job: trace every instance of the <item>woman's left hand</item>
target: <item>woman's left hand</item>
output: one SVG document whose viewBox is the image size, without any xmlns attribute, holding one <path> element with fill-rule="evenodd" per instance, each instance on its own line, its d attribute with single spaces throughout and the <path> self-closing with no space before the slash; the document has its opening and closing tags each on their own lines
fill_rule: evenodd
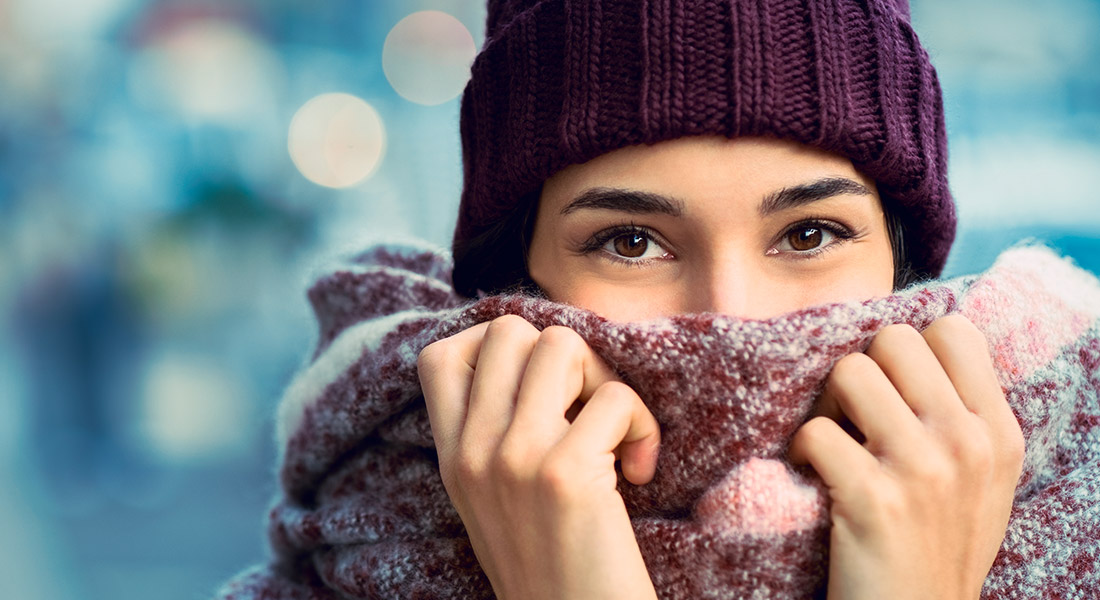
<svg viewBox="0 0 1100 600">
<path fill-rule="evenodd" d="M 863 354 L 851 354 L 837 363 L 829 376 L 820 403 L 820 415 L 805 423 L 794 436 L 790 455 L 795 462 L 809 463 L 828 485 L 831 501 L 829 598 L 933 598 L 947 600 L 977 597 L 1004 537 L 1023 460 L 1024 444 L 1021 430 L 1001 391 L 983 334 L 963 316 L 942 317 L 921 333 L 904 324 L 883 328 Z M 849 434 L 842 424 L 850 424 L 859 430 Z"/>
</svg>

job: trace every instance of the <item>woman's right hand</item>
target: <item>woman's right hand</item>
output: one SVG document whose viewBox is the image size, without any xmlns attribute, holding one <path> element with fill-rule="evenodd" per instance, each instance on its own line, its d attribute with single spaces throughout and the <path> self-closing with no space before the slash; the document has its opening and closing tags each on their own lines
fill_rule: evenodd
<svg viewBox="0 0 1100 600">
<path fill-rule="evenodd" d="M 645 484 L 654 476 L 660 436 L 658 423 L 633 390 L 621 382 L 572 329 L 551 326 L 541 332 L 519 316 L 504 316 L 429 345 L 419 356 L 418 368 L 438 455 L 443 483 L 467 530 L 475 553 L 498 598 L 655 598 L 655 594 L 622 499 L 617 490 L 616 459 L 620 459 L 624 477 L 634 484 Z"/>
</svg>

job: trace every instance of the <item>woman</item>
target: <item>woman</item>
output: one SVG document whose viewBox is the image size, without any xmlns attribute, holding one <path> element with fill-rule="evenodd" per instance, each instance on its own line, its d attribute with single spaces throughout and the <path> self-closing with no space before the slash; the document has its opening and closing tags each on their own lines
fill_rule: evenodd
<svg viewBox="0 0 1100 600">
<path fill-rule="evenodd" d="M 937 273 L 951 237 L 954 218 L 945 184 L 942 112 L 935 74 L 908 26 L 905 2 L 795 2 L 774 6 L 753 2 L 604 3 L 489 3 L 489 39 L 463 100 L 467 180 L 456 243 L 456 284 L 493 290 L 529 279 L 551 300 L 586 308 L 615 321 L 632 321 L 686 313 L 718 312 L 756 320 L 827 302 L 886 296 L 907 266 L 893 256 L 910 254 L 924 275 Z M 652 590 L 615 483 L 614 458 L 621 453 L 623 473 L 634 483 L 645 484 L 655 467 L 660 429 L 638 395 L 615 379 L 576 335 L 563 328 L 543 331 L 507 316 L 427 347 L 419 369 L 444 480 L 498 597 L 651 597 Z M 881 332 L 866 352 L 841 360 L 827 382 L 822 418 L 808 421 L 793 439 L 792 458 L 811 463 L 831 490 L 833 518 L 829 597 L 976 597 L 1003 537 L 1022 458 L 1021 432 L 1001 393 L 981 334 L 961 318 L 946 318 L 921 334 L 901 326 Z M 527 247 L 486 238 L 468 245 L 486 212 L 507 213 L 495 204 L 522 197 L 546 174 L 536 209 L 520 204 L 512 214 L 534 214 Z M 489 271 L 518 274 L 515 280 L 463 281 L 467 269 L 493 251 L 527 259 L 510 270 L 489 262 Z M 893 244 L 876 181 L 889 190 L 896 232 Z M 579 393 L 585 406 L 564 418 Z M 849 418 L 859 431 L 847 434 L 840 425 Z M 563 112 L 538 111 L 561 102 Z"/>
<path fill-rule="evenodd" d="M 942 102 L 934 71 L 911 29 L 904 0 L 652 0 L 490 0 L 486 43 L 474 66 L 461 106 L 465 185 L 455 236 L 453 290 L 448 259 L 436 253 L 374 248 L 318 282 L 310 293 L 322 328 L 315 360 L 291 385 L 281 407 L 282 492 L 269 518 L 277 561 L 226 586 L 224 598 L 451 597 L 552 598 L 800 597 L 827 592 L 829 598 L 976 598 L 996 558 L 993 591 L 1049 590 L 1048 567 L 1093 542 L 1088 504 L 1055 483 L 1068 473 L 1062 458 L 1093 464 L 1086 425 L 1069 437 L 1081 446 L 1041 445 L 1021 477 L 1024 439 L 1006 393 L 1032 437 L 1055 440 L 1057 423 L 1100 422 L 1089 375 L 1052 385 L 1043 369 L 1060 359 L 1079 361 L 1057 372 L 1091 373 L 1097 316 L 1070 300 L 1075 317 L 1028 316 L 1023 337 L 1002 331 L 1021 312 L 994 291 L 1043 277 L 1076 278 L 1046 259 L 1029 270 L 890 294 L 905 284 L 938 276 L 954 235 L 955 215 L 947 184 Z M 1023 547 L 1053 523 L 1071 523 L 1046 553 Z M 1083 558 L 1071 567 L 1085 590 L 1097 571 Z M 827 491 L 787 467 L 786 458 L 815 472 Z M 1054 390 L 1066 401 L 1023 404 L 1025 397 Z M 999 336 L 988 342 L 960 310 Z M 1026 502 L 1012 507 L 1018 479 Z"/>
<path fill-rule="evenodd" d="M 543 187 L 527 255 L 531 279 L 552 300 L 580 306 L 613 320 L 638 320 L 694 312 L 718 312 L 759 319 L 822 303 L 889 295 L 895 272 L 888 225 L 873 181 L 857 172 L 848 159 L 795 143 L 763 138 L 692 137 L 616 150 L 553 175 Z M 623 472 L 633 484 L 648 483 L 655 468 L 661 431 L 640 397 L 618 379 L 569 328 L 538 329 L 516 317 L 502 317 L 429 346 L 420 356 L 420 373 L 445 485 L 468 530 L 475 551 L 499 598 L 644 598 L 655 596 L 616 485 L 615 462 L 621 455 Z M 962 317 L 941 318 L 921 334 L 902 324 L 881 331 L 864 354 L 853 354 L 838 363 L 827 381 L 821 417 L 807 422 L 793 439 L 792 458 L 811 463 L 829 487 L 833 504 L 829 598 L 975 598 L 1002 541 L 1021 464 L 1023 445 L 1020 429 L 1001 392 L 982 335 Z M 854 422 L 860 433 L 844 433 L 846 418 Z M 566 417 L 578 397 L 585 405 Z"/>
</svg>

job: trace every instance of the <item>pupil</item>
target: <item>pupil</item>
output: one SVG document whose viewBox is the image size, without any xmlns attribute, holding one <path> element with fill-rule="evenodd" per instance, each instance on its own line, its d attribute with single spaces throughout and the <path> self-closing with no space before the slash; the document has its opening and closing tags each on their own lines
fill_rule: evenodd
<svg viewBox="0 0 1100 600">
<path fill-rule="evenodd" d="M 822 241 L 822 231 L 816 228 L 807 228 L 792 234 L 789 239 L 794 250 L 804 251 L 814 249 L 820 245 Z"/>
<path fill-rule="evenodd" d="M 648 245 L 647 237 L 637 234 L 628 234 L 617 237 L 614 243 L 616 251 L 623 257 L 634 258 L 642 256 L 646 252 Z"/>
</svg>

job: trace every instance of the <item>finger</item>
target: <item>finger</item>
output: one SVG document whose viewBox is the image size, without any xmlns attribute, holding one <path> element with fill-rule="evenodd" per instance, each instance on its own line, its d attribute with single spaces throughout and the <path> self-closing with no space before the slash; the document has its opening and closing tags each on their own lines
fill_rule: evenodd
<svg viewBox="0 0 1100 600">
<path fill-rule="evenodd" d="M 866 437 L 853 422 L 849 416 L 844 413 L 837 398 L 837 392 L 824 388 L 807 419 L 820 416 L 834 421 L 848 434 L 861 444 L 866 441 Z"/>
<path fill-rule="evenodd" d="M 875 361 L 863 354 L 855 353 L 843 358 L 835 364 L 827 379 L 819 404 L 818 412 L 838 423 L 843 431 L 845 421 L 850 420 L 862 435 L 850 435 L 858 444 L 866 440 L 872 453 L 878 454 L 880 450 L 904 444 L 911 444 L 920 434 L 922 427 L 919 420 Z"/>
<path fill-rule="evenodd" d="M 619 450 L 623 474 L 628 481 L 640 485 L 651 481 L 655 473 L 660 439 L 660 428 L 655 418 L 635 392 L 628 385 L 613 381 L 600 386 L 589 399 L 556 449 L 564 455 L 578 461 L 590 460 L 601 455 L 610 457 L 613 461 L 615 449 Z"/>
<path fill-rule="evenodd" d="M 477 359 L 488 323 L 482 323 L 427 346 L 419 355 L 417 372 L 425 400 L 433 435 L 437 448 L 444 449 L 454 447 L 461 433 L 466 418 L 468 398 L 473 380 Z"/>
<path fill-rule="evenodd" d="M 960 315 L 953 315 L 936 320 L 924 331 L 922 335 L 966 407 L 972 412 L 984 416 L 1003 411 L 1007 406 L 993 367 L 986 338 L 969 320 Z"/>
<path fill-rule="evenodd" d="M 553 435 L 556 440 L 568 425 L 568 419 L 576 409 L 567 415 L 576 400 L 587 401 L 599 387 L 608 382 L 619 380 L 616 376 L 577 333 L 567 327 L 548 327 L 540 334 L 533 350 L 519 390 L 514 426 L 528 434 L 538 434 Z"/>
<path fill-rule="evenodd" d="M 793 438 L 789 453 L 791 461 L 795 464 L 809 464 L 818 474 L 830 489 L 851 489 L 861 481 L 866 481 L 867 474 L 879 471 L 879 463 L 873 455 L 839 427 L 835 421 L 824 417 L 815 417 L 800 427 Z"/>
<path fill-rule="evenodd" d="M 964 408 L 959 396 L 936 356 L 929 347 L 922 335 L 909 325 L 891 325 L 879 332 L 864 353 L 875 361 L 903 399 L 918 417 L 948 421 L 959 418 Z"/>
<path fill-rule="evenodd" d="M 531 353 L 539 336 L 538 330 L 520 316 L 506 315 L 493 320 L 488 324 L 477 360 L 469 395 L 469 407 L 462 436 L 476 441 L 479 446 L 494 448 L 512 421 L 517 394 Z"/>
<path fill-rule="evenodd" d="M 962 315 L 954 315 L 938 319 L 923 332 L 929 346 L 942 365 L 966 408 L 989 424 L 997 454 L 1000 458 L 1018 469 L 1024 453 L 1024 441 L 1019 422 L 1008 403 L 995 373 L 986 338 L 978 328 Z"/>
</svg>

